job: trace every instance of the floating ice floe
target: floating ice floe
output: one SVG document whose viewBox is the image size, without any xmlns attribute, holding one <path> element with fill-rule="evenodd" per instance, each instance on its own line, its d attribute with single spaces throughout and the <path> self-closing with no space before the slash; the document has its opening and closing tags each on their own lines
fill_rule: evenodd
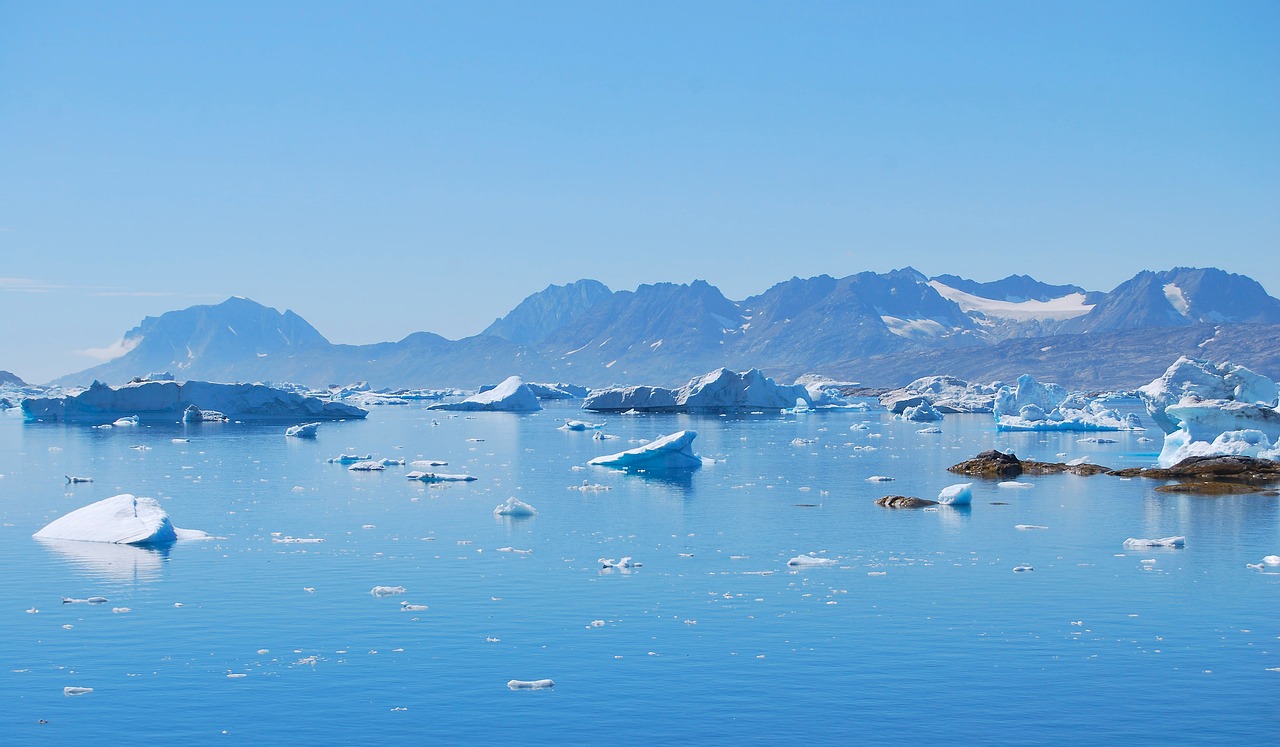
<svg viewBox="0 0 1280 747">
<path fill-rule="evenodd" d="M 492 389 L 475 394 L 459 402 L 433 404 L 428 408 L 435 410 L 526 412 L 540 411 L 542 408 L 534 391 L 518 376 L 510 376 Z"/>
<path fill-rule="evenodd" d="M 591 484 L 588 480 L 583 480 L 581 485 L 569 486 L 569 490 L 575 490 L 583 492 L 595 492 L 611 490 L 611 487 L 601 484 Z"/>
<path fill-rule="evenodd" d="M 89 687 L 71 686 L 63 687 L 63 692 L 65 696 L 80 696 L 94 692 L 94 688 Z"/>
<path fill-rule="evenodd" d="M 608 421 L 603 421 L 599 423 L 593 423 L 585 421 L 571 419 L 567 419 L 559 429 L 566 430 L 575 431 L 598 430 L 606 425 Z"/>
<path fill-rule="evenodd" d="M 918 434 L 939 434 L 943 433 L 942 429 L 937 427 L 928 427 L 919 429 L 915 432 Z"/>
<path fill-rule="evenodd" d="M 727 412 L 777 410 L 794 408 L 799 400 L 807 406 L 812 406 L 810 394 L 803 385 L 779 385 L 756 368 L 740 373 L 721 368 L 704 375 L 691 379 L 688 384 L 676 390 L 649 386 L 635 386 L 591 391 L 582 408 L 591 411 L 652 412 Z"/>
<path fill-rule="evenodd" d="M 78 598 L 62 597 L 61 600 L 63 604 L 78 604 L 82 603 L 89 604 L 101 604 L 106 603 L 109 601 L 106 597 L 96 596 L 85 598 Z"/>
<path fill-rule="evenodd" d="M 917 405 L 905 408 L 895 417 L 902 420 L 914 422 L 931 422 L 938 421 L 943 419 L 943 415 L 927 401 L 922 401 Z"/>
<path fill-rule="evenodd" d="M 896 478 L 889 476 L 878 475 L 874 475 L 866 479 L 866 481 L 871 482 L 882 482 L 895 481 Z"/>
<path fill-rule="evenodd" d="M 163 507 L 153 498 L 121 494 L 96 502 L 75 510 L 48 524 L 32 536 L 41 539 L 68 540 L 139 545 L 158 545 L 171 543 L 180 539 L 202 539 L 210 537 L 204 531 L 175 528 Z"/>
<path fill-rule="evenodd" d="M 963 483 L 949 486 L 941 490 L 938 496 L 938 502 L 943 505 L 960 506 L 966 506 L 971 504 L 972 498 L 971 483 Z"/>
<path fill-rule="evenodd" d="M 119 418 L 112 423 L 113 426 L 120 427 L 124 427 L 135 426 L 139 424 L 140 419 L 137 415 L 128 416 Z"/>
<path fill-rule="evenodd" d="M 410 603 L 406 601 L 402 601 L 400 604 L 401 611 L 425 611 L 430 608 L 426 605 Z"/>
<path fill-rule="evenodd" d="M 504 503 L 498 505 L 493 511 L 494 515 L 511 517 L 515 518 L 522 517 L 530 517 L 536 515 L 537 511 L 530 505 L 516 498 L 512 497 L 507 499 Z"/>
<path fill-rule="evenodd" d="M 507 682 L 507 688 L 514 690 L 527 690 L 546 689 L 554 687 L 555 683 L 550 679 L 528 680 L 522 680 L 512 679 Z"/>
<path fill-rule="evenodd" d="M 342 464 L 352 464 L 363 461 L 368 461 L 372 460 L 372 454 L 363 456 L 347 454 L 343 453 L 336 457 L 327 458 L 327 463 Z"/>
<path fill-rule="evenodd" d="M 320 422 L 312 422 L 289 427 L 284 434 L 289 437 L 304 438 L 316 438 Z"/>
<path fill-rule="evenodd" d="M 1024 524 L 1018 524 L 1013 527 L 1017 530 L 1046 530 L 1050 527 L 1044 525 Z"/>
<path fill-rule="evenodd" d="M 1034 571 L 1033 566 L 1027 564 L 1024 564 L 1013 567 L 1013 572 L 1018 573 Z"/>
<path fill-rule="evenodd" d="M 1010 431 L 1103 431 L 1140 430 L 1140 423 L 1134 414 L 1122 416 L 1117 412 L 1106 407 L 1101 399 L 1089 400 L 1080 395 L 1071 395 L 1062 387 L 1056 384 L 1039 382 L 1031 375 L 1022 375 L 1014 387 L 1002 386 L 997 393 L 993 409 L 998 429 Z"/>
<path fill-rule="evenodd" d="M 1031 489 L 1035 487 L 1035 484 L 1016 481 L 1002 481 L 997 484 L 997 487 L 1011 489 Z"/>
<path fill-rule="evenodd" d="M 89 477 L 65 475 L 66 481 L 68 484 L 91 483 L 94 481 L 94 477 Z"/>
<path fill-rule="evenodd" d="M 406 593 L 406 588 L 402 586 L 385 586 L 379 585 L 373 587 L 370 592 L 370 594 L 376 597 L 381 597 Z"/>
<path fill-rule="evenodd" d="M 1276 410 L 1278 388 L 1275 382 L 1246 368 L 1228 363 L 1218 364 L 1182 357 L 1159 378 L 1137 390 L 1148 412 L 1166 434 L 1158 463 L 1160 467 L 1170 467 L 1187 458 L 1197 456 L 1234 455 L 1276 460 L 1280 458 L 1280 412 Z"/>
<path fill-rule="evenodd" d="M 1266 565 L 1271 566 L 1280 566 L 1280 555 L 1269 555 L 1264 557 L 1262 562 Z"/>
<path fill-rule="evenodd" d="M 589 465 L 630 469 L 663 470 L 699 468 L 703 465 L 704 460 L 693 452 L 691 445 L 697 435 L 696 431 L 684 430 L 661 437 L 643 446 L 610 455 L 597 457 L 588 461 Z"/>
<path fill-rule="evenodd" d="M 838 561 L 832 558 L 820 557 L 811 554 L 809 555 L 802 555 L 792 558 L 786 562 L 788 566 L 799 567 L 828 566 L 836 565 Z"/>
<path fill-rule="evenodd" d="M 365 460 L 351 464 L 346 468 L 350 471 L 381 471 L 387 468 L 380 460 Z"/>
<path fill-rule="evenodd" d="M 643 563 L 633 561 L 631 556 L 625 556 L 617 560 L 601 558 L 597 561 L 605 568 L 628 569 L 643 567 Z"/>
<path fill-rule="evenodd" d="M 1124 541 L 1123 546 L 1128 549 L 1149 548 L 1154 547 L 1177 548 L 1183 548 L 1185 545 L 1185 536 L 1173 536 L 1169 537 L 1153 539 L 1129 538 Z"/>
<path fill-rule="evenodd" d="M 474 481 L 478 478 L 468 474 L 456 474 L 440 473 L 424 471 L 411 471 L 405 476 L 409 479 L 425 482 L 457 482 Z"/>
<path fill-rule="evenodd" d="M 440 466 L 447 466 L 449 462 L 441 460 L 423 459 L 425 460 L 414 460 L 409 463 L 409 466 L 417 468 L 430 468 Z"/>
<path fill-rule="evenodd" d="M 317 538 L 313 537 L 303 538 L 288 536 L 272 537 L 272 543 L 287 544 L 318 544 L 326 541 L 322 538 Z"/>
</svg>

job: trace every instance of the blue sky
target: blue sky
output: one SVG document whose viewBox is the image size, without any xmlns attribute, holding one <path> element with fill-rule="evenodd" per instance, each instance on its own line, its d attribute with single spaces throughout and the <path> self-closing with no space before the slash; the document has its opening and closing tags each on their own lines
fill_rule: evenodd
<svg viewBox="0 0 1280 747">
<path fill-rule="evenodd" d="M 1276 295 L 1280 280 L 1280 4 L 1271 2 L 725 3 L 32 3 L 1 0 L 0 31 L 0 367 L 37 382 L 99 362 L 76 351 L 107 347 L 144 316 L 237 295 L 301 314 L 334 342 L 382 342 L 424 329 L 453 337 L 475 334 L 531 292 L 586 276 L 623 290 L 645 282 L 707 280 L 737 300 L 790 277 L 915 267 L 928 274 L 952 273 L 987 281 L 1015 273 L 1107 291 L 1141 269 L 1210 265 L 1252 276 Z"/>
</svg>

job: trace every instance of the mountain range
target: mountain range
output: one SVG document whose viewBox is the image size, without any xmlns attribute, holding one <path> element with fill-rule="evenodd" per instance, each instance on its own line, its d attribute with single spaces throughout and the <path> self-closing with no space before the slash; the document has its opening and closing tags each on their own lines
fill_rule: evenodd
<svg viewBox="0 0 1280 747">
<path fill-rule="evenodd" d="M 1021 274 L 986 284 L 951 275 L 928 277 L 910 267 L 885 273 L 790 278 L 751 298 L 733 302 L 708 282 L 643 284 L 633 291 L 614 291 L 597 281 L 584 279 L 535 292 L 479 334 L 456 341 L 423 331 L 398 341 L 364 345 L 333 344 L 301 317 L 236 296 L 218 305 L 196 306 L 145 319 L 122 338 L 127 354 L 99 366 L 58 379 L 57 384 L 118 383 L 153 372 L 169 371 L 181 379 L 295 382 L 315 386 L 366 380 L 374 387 L 475 387 L 515 373 L 532 380 L 572 382 L 589 386 L 632 384 L 678 385 L 715 367 L 759 368 L 783 382 L 810 371 L 874 386 L 897 386 L 923 375 L 947 373 L 978 381 L 1011 380 L 1025 372 L 1075 388 L 1132 388 L 1154 379 L 1181 354 L 1232 361 L 1273 377 L 1280 377 L 1280 302 L 1249 277 L 1207 267 L 1142 272 L 1106 294 L 1071 285 L 1050 285 Z"/>
</svg>

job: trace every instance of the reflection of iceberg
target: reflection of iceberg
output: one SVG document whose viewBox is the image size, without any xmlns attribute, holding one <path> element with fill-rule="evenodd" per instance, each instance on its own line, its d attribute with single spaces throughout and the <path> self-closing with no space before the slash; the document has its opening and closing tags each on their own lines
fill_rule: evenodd
<svg viewBox="0 0 1280 747">
<path fill-rule="evenodd" d="M 52 539 L 36 537 L 41 545 L 53 551 L 74 568 L 87 574 L 116 581 L 153 581 L 159 578 L 171 546 L 147 547 L 107 543 Z"/>
</svg>

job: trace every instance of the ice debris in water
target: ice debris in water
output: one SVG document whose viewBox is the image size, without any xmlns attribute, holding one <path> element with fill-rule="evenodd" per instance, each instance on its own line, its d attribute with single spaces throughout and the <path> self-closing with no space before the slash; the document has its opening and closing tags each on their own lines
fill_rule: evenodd
<svg viewBox="0 0 1280 747">
<path fill-rule="evenodd" d="M 410 462 L 409 466 L 417 468 L 427 468 L 441 466 L 447 466 L 448 462 L 443 460 L 423 459 Z"/>
<path fill-rule="evenodd" d="M 567 419 L 559 429 L 574 431 L 584 431 L 589 429 L 598 430 L 606 425 L 608 421 L 603 421 L 599 423 L 593 423 L 579 420 Z"/>
<path fill-rule="evenodd" d="M 372 588 L 370 594 L 374 596 L 379 597 L 406 593 L 406 588 L 402 586 L 383 586 L 379 585 Z"/>
<path fill-rule="evenodd" d="M 1123 546 L 1128 549 L 1155 547 L 1180 548 L 1185 547 L 1185 536 L 1173 536 L 1169 537 L 1153 539 L 1129 538 L 1124 541 Z"/>
<path fill-rule="evenodd" d="M 272 543 L 289 544 L 317 544 L 326 541 L 322 538 L 314 538 L 316 537 L 303 538 L 288 536 L 273 536 Z"/>
<path fill-rule="evenodd" d="M 606 568 L 611 568 L 626 569 L 642 567 L 643 563 L 637 562 L 633 562 L 631 556 L 625 556 L 616 561 L 612 559 L 601 558 L 597 560 Z"/>
<path fill-rule="evenodd" d="M 1035 487 L 1034 484 L 1030 483 L 1015 481 L 1003 481 L 998 483 L 998 488 L 1025 489 L 1030 489 Z"/>
<path fill-rule="evenodd" d="M 348 465 L 348 471 L 381 471 L 386 469 L 386 465 L 377 460 L 364 460 Z"/>
<path fill-rule="evenodd" d="M 941 428 L 935 426 L 933 427 L 928 427 L 916 430 L 916 434 L 940 434 L 943 432 Z"/>
<path fill-rule="evenodd" d="M 63 688 L 63 692 L 65 696 L 79 696 L 94 692 L 94 688 L 74 686 L 68 686 Z"/>
<path fill-rule="evenodd" d="M 326 460 L 329 463 L 344 464 L 353 464 L 359 462 L 372 460 L 372 454 L 363 456 L 342 453 L 336 457 L 332 457 Z"/>
<path fill-rule="evenodd" d="M 555 683 L 550 679 L 528 680 L 522 680 L 512 679 L 507 682 L 507 687 L 512 690 L 535 689 L 545 689 L 554 687 Z"/>
<path fill-rule="evenodd" d="M 971 483 L 962 483 L 949 486 L 941 490 L 938 496 L 938 502 L 944 505 L 961 506 L 970 505 L 972 500 Z"/>
<path fill-rule="evenodd" d="M 1018 573 L 1034 571 L 1033 566 L 1027 564 L 1024 564 L 1013 567 L 1013 572 Z"/>
<path fill-rule="evenodd" d="M 289 427 L 285 432 L 285 436 L 300 438 L 315 438 L 320 424 L 319 422 L 313 422 Z"/>
<path fill-rule="evenodd" d="M 813 552 L 808 555 L 801 555 L 790 559 L 787 563 L 788 566 L 827 566 L 836 565 L 838 561 L 835 559 L 816 556 Z"/>
<path fill-rule="evenodd" d="M 512 497 L 496 507 L 493 511 L 494 515 L 514 517 L 530 517 L 536 515 L 537 511 L 530 505 L 514 497 Z"/>
<path fill-rule="evenodd" d="M 1280 566 L 1280 555 L 1268 555 L 1263 558 L 1263 564 L 1270 566 Z"/>
<path fill-rule="evenodd" d="M 78 476 L 64 475 L 68 484 L 91 483 L 94 481 L 94 477 L 86 477 Z"/>
<path fill-rule="evenodd" d="M 1042 525 L 1026 524 L 1017 524 L 1014 528 L 1018 530 L 1044 530 L 1050 527 Z"/>
<path fill-rule="evenodd" d="M 409 603 L 406 601 L 402 601 L 400 605 L 401 611 L 425 611 L 429 609 L 427 605 Z"/>
<path fill-rule="evenodd" d="M 866 481 L 871 482 L 883 482 L 894 481 L 896 478 L 888 476 L 878 475 L 874 475 L 866 479 Z"/>
<path fill-rule="evenodd" d="M 424 482 L 465 482 L 474 481 L 478 478 L 468 474 L 449 474 L 415 470 L 406 474 L 406 479 L 417 480 Z"/>
<path fill-rule="evenodd" d="M 583 492 L 594 492 L 611 490 L 611 487 L 601 484 L 592 484 L 587 480 L 583 480 L 581 485 L 569 486 L 568 489 L 573 490 L 577 490 Z"/>
<path fill-rule="evenodd" d="M 101 604 L 109 601 L 107 598 L 99 596 L 92 596 L 94 597 L 82 598 L 76 598 L 62 597 L 62 604 L 75 603 Z"/>
</svg>

